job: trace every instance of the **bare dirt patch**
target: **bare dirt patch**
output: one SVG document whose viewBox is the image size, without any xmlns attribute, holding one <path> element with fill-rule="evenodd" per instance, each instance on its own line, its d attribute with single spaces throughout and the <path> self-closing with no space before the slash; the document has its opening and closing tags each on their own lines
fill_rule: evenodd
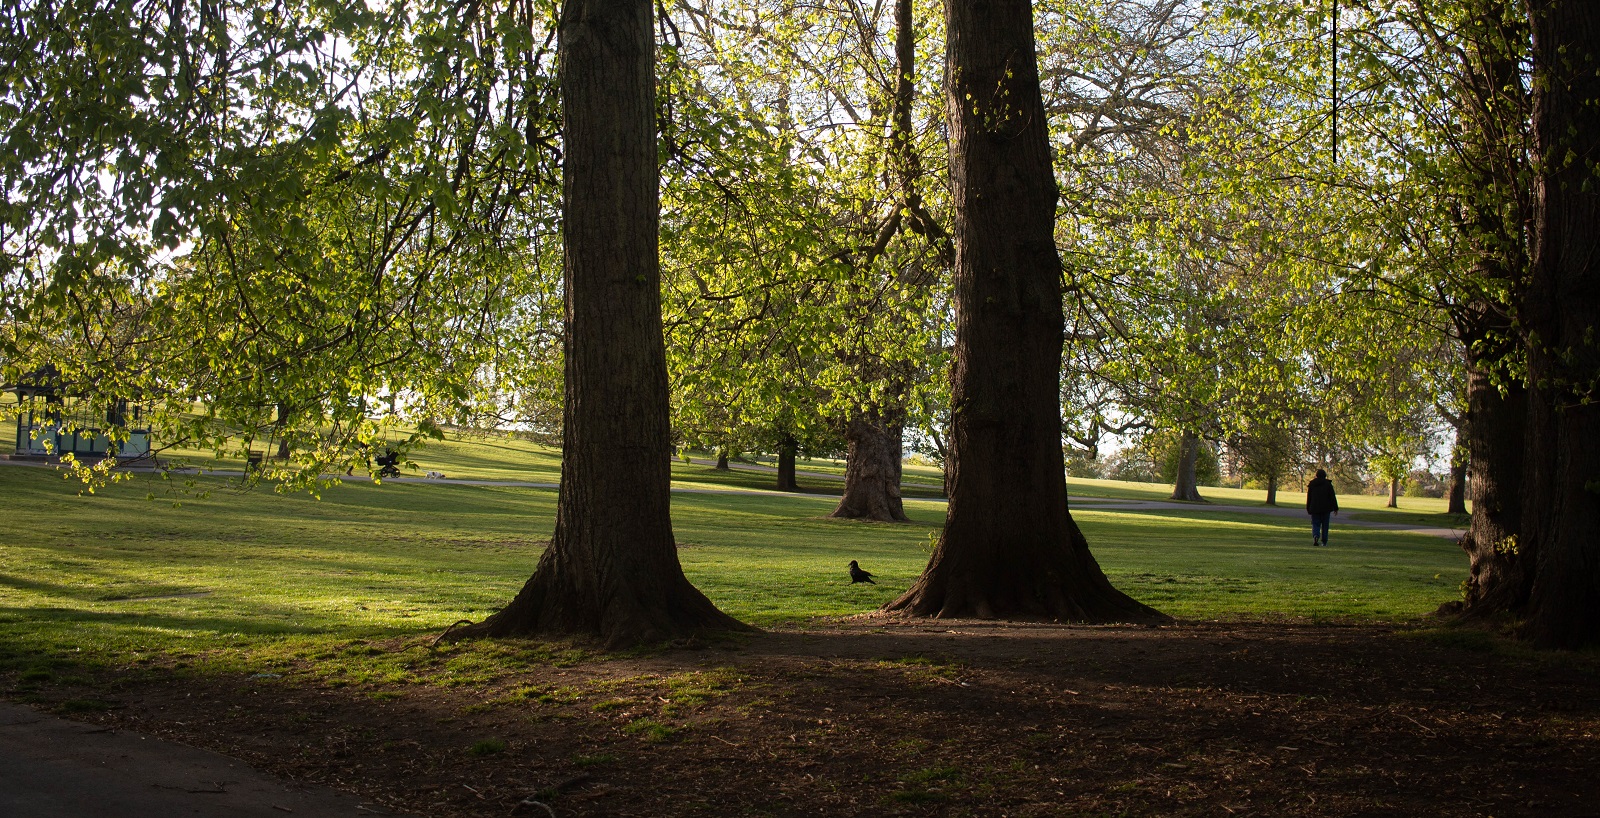
<svg viewBox="0 0 1600 818">
<path fill-rule="evenodd" d="M 142 674 L 36 691 L 72 717 L 157 734 L 232 755 L 279 774 L 351 790 L 398 809 L 429 816 L 547 815 L 530 797 L 565 816 L 803 815 L 1008 816 L 1114 815 L 1429 816 L 1600 816 L 1600 662 L 1593 656 L 1539 656 L 1499 647 L 1475 634 L 1437 634 L 1371 625 L 1187 624 L 1159 628 L 1091 627 L 858 619 L 643 655 L 533 665 L 461 685 L 332 684 L 311 673 L 227 677 Z M 93 695 L 110 709 L 73 707 Z"/>
</svg>

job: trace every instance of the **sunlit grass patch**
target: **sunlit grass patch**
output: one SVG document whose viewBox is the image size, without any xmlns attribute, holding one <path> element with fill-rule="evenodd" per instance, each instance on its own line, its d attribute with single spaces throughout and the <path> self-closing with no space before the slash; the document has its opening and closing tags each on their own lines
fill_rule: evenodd
<svg viewBox="0 0 1600 818">
<path fill-rule="evenodd" d="M 624 725 L 622 729 L 624 733 L 637 736 L 646 743 L 659 743 L 667 741 L 682 728 L 660 722 L 650 718 L 639 718 Z"/>
<path fill-rule="evenodd" d="M 932 658 L 923 655 L 879 660 L 875 663 L 879 668 L 897 670 L 903 673 L 905 680 L 913 684 L 924 685 L 935 683 L 955 683 L 962 669 L 962 665 L 952 660 Z"/>
</svg>

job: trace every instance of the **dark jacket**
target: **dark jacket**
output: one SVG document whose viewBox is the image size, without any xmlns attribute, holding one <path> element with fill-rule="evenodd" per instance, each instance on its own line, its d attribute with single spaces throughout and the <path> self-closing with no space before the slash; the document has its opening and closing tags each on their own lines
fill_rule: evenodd
<svg viewBox="0 0 1600 818">
<path fill-rule="evenodd" d="M 1307 486 L 1306 506 L 1308 514 L 1315 515 L 1323 515 L 1338 511 L 1339 507 L 1331 481 L 1326 478 L 1314 478 Z"/>
</svg>

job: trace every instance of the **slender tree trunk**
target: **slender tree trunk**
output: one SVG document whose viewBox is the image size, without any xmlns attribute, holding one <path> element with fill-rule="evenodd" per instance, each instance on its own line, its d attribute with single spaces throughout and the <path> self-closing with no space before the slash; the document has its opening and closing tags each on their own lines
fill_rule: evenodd
<svg viewBox="0 0 1600 818">
<path fill-rule="evenodd" d="M 279 403 L 276 410 L 279 441 L 276 457 L 281 460 L 286 461 L 290 458 L 291 452 L 290 445 L 286 435 L 287 429 L 288 410 L 286 405 Z"/>
<path fill-rule="evenodd" d="M 896 455 L 894 459 L 894 482 L 897 487 L 902 485 L 903 481 L 903 477 L 904 455 L 903 451 L 904 429 L 903 424 L 897 424 L 894 429 L 892 439 L 897 442 L 897 448 Z"/>
<path fill-rule="evenodd" d="M 657 167 L 653 8 L 649 0 L 565 0 L 560 23 L 560 77 L 564 117 L 565 374 L 564 455 L 554 534 L 533 575 L 508 607 L 457 634 L 464 636 L 576 635 L 597 637 L 610 647 L 666 640 L 706 630 L 745 628 L 719 610 L 686 580 L 678 560 L 669 514 L 670 446 L 667 381 L 659 300 Z"/>
<path fill-rule="evenodd" d="M 1167 617 L 1112 588 L 1068 512 L 1060 419 L 1060 360 L 1064 328 L 1060 290 L 1060 265 L 1053 234 L 1056 196 L 1046 117 L 1040 93 L 1029 0 L 947 0 L 947 103 L 957 247 L 955 273 L 956 351 L 953 375 L 948 512 L 944 532 L 924 573 L 908 591 L 885 608 L 920 616 L 1037 618 L 1082 621 L 1160 621 Z"/>
<path fill-rule="evenodd" d="M 797 482 L 796 468 L 797 444 L 793 438 L 785 436 L 780 443 L 777 471 L 777 482 L 776 487 L 778 491 L 797 492 L 802 491 Z"/>
<path fill-rule="evenodd" d="M 896 37 L 895 41 L 896 67 L 890 152 L 894 162 L 899 165 L 898 172 L 903 189 L 902 198 L 909 208 L 920 205 L 920 198 L 915 185 L 922 173 L 920 157 L 914 147 L 913 106 L 915 94 L 915 0 L 896 0 Z"/>
<path fill-rule="evenodd" d="M 1528 331 L 1529 441 L 1522 538 L 1535 548 L 1536 569 L 1523 634 L 1538 646 L 1570 648 L 1600 644 L 1600 404 L 1593 400 L 1600 373 L 1600 195 L 1595 169 L 1600 166 L 1600 3 L 1571 0 L 1527 0 L 1533 32 L 1535 103 L 1533 121 L 1537 156 L 1535 238 L 1532 274 L 1522 313 Z"/>
<path fill-rule="evenodd" d="M 1455 442 L 1451 450 L 1450 469 L 1450 486 L 1448 495 L 1447 514 L 1466 514 L 1466 484 L 1467 462 L 1466 434 L 1465 426 L 1468 421 L 1464 419 L 1456 428 Z"/>
<path fill-rule="evenodd" d="M 1389 482 L 1388 493 L 1388 498 L 1386 504 L 1386 508 L 1398 508 L 1398 498 L 1399 494 L 1400 478 L 1395 477 L 1391 477 Z"/>
<path fill-rule="evenodd" d="M 839 518 L 864 519 L 885 522 L 907 522 L 900 491 L 902 426 L 898 423 L 887 422 L 875 412 L 861 412 L 849 422 L 846 431 L 848 446 L 844 494 L 831 516 Z"/>
<path fill-rule="evenodd" d="M 1205 502 L 1198 490 L 1197 473 L 1197 464 L 1200 442 L 1198 437 L 1194 432 L 1184 431 L 1180 440 L 1180 453 L 1174 489 L 1170 499 L 1184 501 Z"/>
<path fill-rule="evenodd" d="M 1277 506 L 1276 500 L 1278 485 L 1278 477 L 1275 473 L 1267 476 L 1266 500 L 1265 504 L 1269 506 Z"/>
<path fill-rule="evenodd" d="M 730 471 L 729 460 L 729 454 L 728 449 L 724 448 L 719 450 L 716 464 L 714 469 L 721 471 Z"/>
</svg>

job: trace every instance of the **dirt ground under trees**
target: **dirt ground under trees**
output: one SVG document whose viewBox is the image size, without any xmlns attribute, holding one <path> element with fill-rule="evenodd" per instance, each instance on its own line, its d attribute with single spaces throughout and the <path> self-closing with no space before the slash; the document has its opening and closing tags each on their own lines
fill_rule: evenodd
<svg viewBox="0 0 1600 818">
<path fill-rule="evenodd" d="M 100 697 L 110 708 L 70 717 L 152 733 L 235 756 L 274 773 L 345 789 L 405 812 L 428 816 L 548 815 L 567 816 L 938 816 L 1189 815 L 1352 816 L 1600 816 L 1600 656 L 1525 652 L 1474 632 L 1294 623 L 1190 623 L 1157 628 L 1085 627 L 859 618 L 644 654 L 528 662 L 488 680 L 452 685 L 337 681 L 307 663 L 284 673 L 195 678 L 180 670 L 156 668 L 35 690 L 32 696 L 65 711 L 82 696 Z M 414 638 L 368 647 L 426 655 L 428 640 Z M 529 653 L 549 657 L 549 645 L 528 644 Z"/>
</svg>

